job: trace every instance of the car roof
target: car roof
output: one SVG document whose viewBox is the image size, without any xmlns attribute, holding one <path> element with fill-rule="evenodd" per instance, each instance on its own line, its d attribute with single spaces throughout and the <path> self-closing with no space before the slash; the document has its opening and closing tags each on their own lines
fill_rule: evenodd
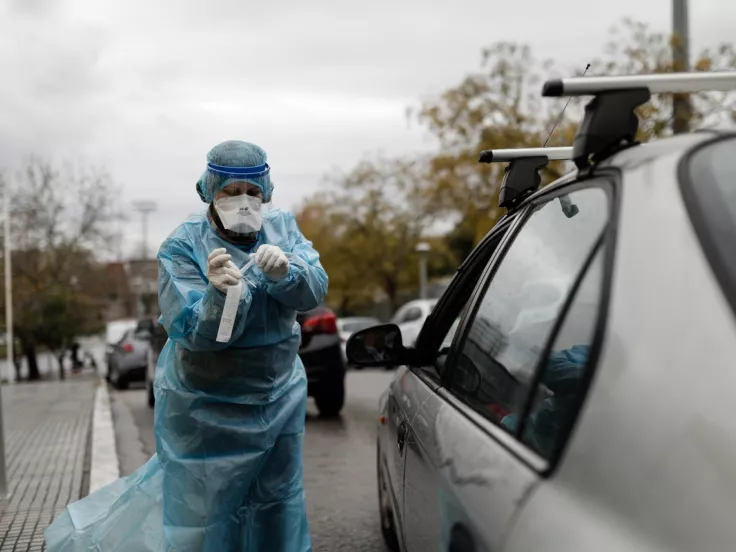
<svg viewBox="0 0 736 552">
<path fill-rule="evenodd" d="M 694 132 L 673 136 L 626 148 L 609 157 L 597 164 L 592 174 L 595 175 L 599 170 L 612 169 L 627 170 L 651 162 L 668 155 L 678 152 L 683 155 L 699 144 L 720 135 L 736 134 L 734 132 L 725 130 L 700 130 Z M 574 169 L 543 188 L 539 189 L 523 201 L 515 211 L 516 213 L 521 212 L 522 208 L 532 202 L 537 198 L 571 182 L 578 179 L 579 171 Z"/>
</svg>

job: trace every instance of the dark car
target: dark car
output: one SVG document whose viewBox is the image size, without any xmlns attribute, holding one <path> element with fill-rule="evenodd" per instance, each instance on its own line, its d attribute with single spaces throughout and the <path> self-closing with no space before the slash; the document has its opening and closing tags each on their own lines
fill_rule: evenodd
<svg viewBox="0 0 736 552">
<path fill-rule="evenodd" d="M 308 394 L 314 398 L 320 414 L 326 416 L 335 416 L 339 414 L 344 404 L 345 392 L 344 382 L 345 370 L 336 314 L 324 305 L 306 312 L 297 314 L 297 319 L 301 328 L 301 345 L 299 351 L 299 355 L 304 365 L 308 380 Z"/>
<path fill-rule="evenodd" d="M 167 333 L 163 326 L 156 320 L 152 322 L 150 329 L 151 334 L 149 352 L 147 361 L 146 378 L 146 383 L 147 399 L 149 406 L 153 408 L 155 403 L 155 399 L 153 389 L 153 384 L 155 373 L 155 368 L 160 354 L 168 339 Z"/>
</svg>

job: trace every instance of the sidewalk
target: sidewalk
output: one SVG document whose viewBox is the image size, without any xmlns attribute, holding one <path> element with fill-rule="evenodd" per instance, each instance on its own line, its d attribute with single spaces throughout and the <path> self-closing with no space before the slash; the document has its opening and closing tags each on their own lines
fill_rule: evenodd
<svg viewBox="0 0 736 552">
<path fill-rule="evenodd" d="M 91 373 L 60 380 L 2 386 L 2 401 L 4 420 L 8 482 L 10 496 L 0 504 L 0 552 L 35 552 L 44 550 L 43 531 L 66 505 L 86 495 L 90 486 L 91 444 L 95 399 L 99 378 Z"/>
</svg>

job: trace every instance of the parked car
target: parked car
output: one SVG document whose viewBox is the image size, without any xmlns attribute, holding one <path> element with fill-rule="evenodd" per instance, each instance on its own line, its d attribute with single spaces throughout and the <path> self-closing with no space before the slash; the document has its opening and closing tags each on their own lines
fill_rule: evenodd
<svg viewBox="0 0 736 552">
<path fill-rule="evenodd" d="M 390 548 L 407 552 L 442 550 L 584 552 L 593 550 L 730 551 L 736 542 L 736 429 L 732 423 L 736 349 L 736 132 L 700 131 L 637 146 L 634 108 L 648 100 L 650 83 L 656 83 L 655 91 L 694 92 L 713 75 L 573 79 L 569 89 L 597 96 L 588 106 L 572 152 L 578 169 L 538 191 L 538 173 L 553 151 L 514 152 L 501 192 L 502 205 L 509 210 L 464 262 L 419 333 L 415 347 L 403 346 L 401 329 L 393 323 L 354 333 L 346 347 L 351 363 L 366 366 L 402 365 L 380 402 L 377 445 L 378 493 L 382 532 Z M 736 88 L 736 73 L 719 77 L 720 87 Z M 548 85 L 548 91 L 567 91 L 566 81 Z"/>
<path fill-rule="evenodd" d="M 126 389 L 131 382 L 145 380 L 150 344 L 154 322 L 149 318 L 144 318 L 136 321 L 134 328 L 126 330 L 122 337 L 112 348 L 108 361 L 108 379 L 113 386 L 118 389 Z"/>
<path fill-rule="evenodd" d="M 395 324 L 400 328 L 402 336 L 403 342 L 413 346 L 426 319 L 429 315 L 439 299 L 419 299 L 408 302 L 399 308 L 391 319 L 391 323 Z"/>
<path fill-rule="evenodd" d="M 152 409 L 155 405 L 155 399 L 153 385 L 155 377 L 155 371 L 160 354 L 168 339 L 168 336 L 163 326 L 156 321 L 152 324 L 150 344 L 148 351 L 146 366 L 146 378 L 145 376 L 147 403 Z"/>
<path fill-rule="evenodd" d="M 110 358 L 114 352 L 117 345 L 128 330 L 136 328 L 138 323 L 137 319 L 122 319 L 106 323 L 106 328 L 105 345 L 106 343 L 105 358 L 105 364 L 107 368 L 106 377 L 109 382 L 110 377 Z"/>
<path fill-rule="evenodd" d="M 344 404 L 345 392 L 344 378 L 345 374 L 345 367 L 336 317 L 333 311 L 325 306 L 321 306 L 303 313 L 297 313 L 297 320 L 301 328 L 301 343 L 299 351 L 299 355 L 304 365 L 308 381 L 308 394 L 313 397 L 321 415 L 328 416 L 335 416 L 339 414 Z"/>
<path fill-rule="evenodd" d="M 344 362 L 347 363 L 346 348 L 347 341 L 351 335 L 357 331 L 376 325 L 380 325 L 380 321 L 378 319 L 370 317 L 346 317 L 337 319 L 338 333 L 339 333 Z"/>
</svg>

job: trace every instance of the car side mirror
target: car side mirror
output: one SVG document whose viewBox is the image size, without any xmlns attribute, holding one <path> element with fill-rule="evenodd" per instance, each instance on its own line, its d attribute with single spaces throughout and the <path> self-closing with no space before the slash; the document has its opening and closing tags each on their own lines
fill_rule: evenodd
<svg viewBox="0 0 736 552">
<path fill-rule="evenodd" d="M 360 367 L 386 367 L 402 365 L 408 363 L 409 351 L 403 346 L 401 331 L 396 324 L 386 324 L 365 329 L 354 333 L 349 339 L 346 346 L 346 352 L 350 364 Z"/>
</svg>

